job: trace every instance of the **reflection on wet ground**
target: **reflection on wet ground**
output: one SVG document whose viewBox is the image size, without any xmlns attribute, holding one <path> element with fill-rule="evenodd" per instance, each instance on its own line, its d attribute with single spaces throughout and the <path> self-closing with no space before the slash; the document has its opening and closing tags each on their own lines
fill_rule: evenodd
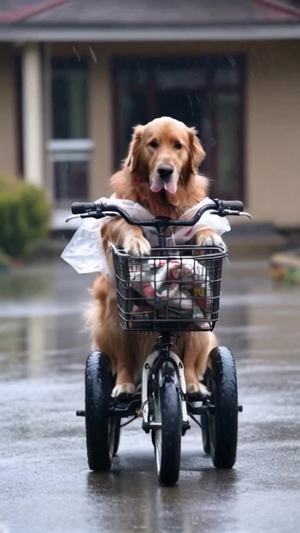
<svg viewBox="0 0 300 533">
<path fill-rule="evenodd" d="M 88 352 L 88 335 L 81 314 L 89 298 L 87 289 L 92 279 L 88 276 L 80 276 L 62 264 L 29 267 L 0 276 L 0 366 L 1 384 L 0 407 L 2 444 L 0 490 L 0 531 L 40 533 L 44 531 L 69 532 L 128 531 L 218 531 L 235 533 L 256 532 L 296 533 L 299 529 L 300 403 L 299 391 L 300 371 L 299 361 L 300 339 L 300 287 L 274 287 L 268 279 L 266 263 L 239 263 L 228 265 L 225 270 L 221 316 L 217 329 L 221 342 L 231 348 L 237 355 L 240 401 L 245 407 L 240 419 L 238 459 L 233 471 L 216 471 L 202 451 L 200 431 L 194 425 L 183 439 L 182 468 L 179 484 L 173 488 L 162 488 L 157 485 L 154 469 L 153 449 L 149 438 L 141 430 L 139 421 L 123 430 L 119 455 L 110 474 L 98 475 L 89 472 L 86 465 L 84 423 L 74 415 L 76 409 L 83 407 L 84 389 L 83 378 L 85 358 Z"/>
</svg>

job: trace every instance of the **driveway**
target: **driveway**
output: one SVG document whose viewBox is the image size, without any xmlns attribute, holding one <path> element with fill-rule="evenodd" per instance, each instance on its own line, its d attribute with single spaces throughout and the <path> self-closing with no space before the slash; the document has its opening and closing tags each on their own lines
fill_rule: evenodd
<svg viewBox="0 0 300 533">
<path fill-rule="evenodd" d="M 159 487 L 155 476 L 153 448 L 149 436 L 142 432 L 140 420 L 125 428 L 122 433 L 119 453 L 111 473 L 100 475 L 89 472 L 86 461 L 84 419 L 75 417 L 75 411 L 84 407 L 84 365 L 88 350 L 88 334 L 85 330 L 81 314 L 89 298 L 87 288 L 91 280 L 90 276 L 80 276 L 62 263 L 27 267 L 0 276 L 0 416 L 1 422 L 0 533 L 32 533 L 55 532 L 60 533 L 132 532 L 297 533 L 300 526 L 300 364 L 300 287 L 274 287 L 268 278 L 267 265 L 263 262 L 234 262 L 225 268 L 221 318 L 216 330 L 222 342 L 236 354 L 239 385 L 239 401 L 245 409 L 240 416 L 238 456 L 235 468 L 230 471 L 214 470 L 209 457 L 203 455 L 200 430 L 194 424 L 183 440 L 181 475 L 178 485 L 172 488 Z"/>
</svg>

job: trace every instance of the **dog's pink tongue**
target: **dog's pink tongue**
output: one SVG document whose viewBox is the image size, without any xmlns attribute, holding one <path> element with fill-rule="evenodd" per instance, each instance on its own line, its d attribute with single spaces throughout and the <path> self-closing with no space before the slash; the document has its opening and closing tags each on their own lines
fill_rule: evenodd
<svg viewBox="0 0 300 533">
<path fill-rule="evenodd" d="M 177 190 L 177 184 L 176 179 L 171 179 L 169 182 L 165 183 L 164 183 L 161 181 L 156 182 L 152 183 L 150 187 L 152 192 L 159 192 L 163 189 L 172 194 L 175 194 Z"/>
<path fill-rule="evenodd" d="M 177 190 L 177 184 L 176 180 L 172 180 L 169 182 L 164 184 L 164 189 L 171 194 L 175 194 Z"/>
</svg>

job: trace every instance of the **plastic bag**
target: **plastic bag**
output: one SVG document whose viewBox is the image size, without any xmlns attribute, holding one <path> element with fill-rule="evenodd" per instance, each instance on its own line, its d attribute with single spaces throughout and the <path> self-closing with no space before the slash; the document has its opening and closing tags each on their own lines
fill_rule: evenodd
<svg viewBox="0 0 300 533">
<path fill-rule="evenodd" d="M 109 270 L 104 250 L 102 245 L 100 232 L 101 224 L 103 224 L 104 219 L 99 220 L 93 219 L 85 219 L 82 223 L 73 236 L 61 254 L 61 258 L 73 267 L 80 274 L 85 273 L 98 272 L 109 273 Z"/>
<path fill-rule="evenodd" d="M 107 261 L 106 256 L 101 239 L 101 226 L 109 220 L 109 216 L 99 220 L 90 218 L 84 220 L 71 239 L 61 254 L 62 259 L 72 266 L 79 274 L 83 273 L 100 272 L 106 274 L 111 274 Z M 220 235 L 231 230 L 230 225 L 226 217 L 222 217 L 213 214 L 209 211 L 206 211 L 198 222 L 192 227 L 177 227 L 170 237 L 167 238 L 167 246 L 172 246 L 187 243 L 199 229 L 211 229 Z M 155 220 L 154 216 L 139 204 L 129 200 L 124 200 L 111 197 L 111 198 L 104 197 L 96 201 L 105 204 L 115 205 L 121 207 L 132 217 L 145 220 Z M 207 197 L 205 199 L 185 212 L 181 219 L 190 219 L 200 207 L 208 203 L 212 203 L 212 210 L 214 206 L 212 200 Z M 156 246 L 158 242 L 157 233 L 154 227 L 144 229 L 145 236 L 150 242 L 152 246 Z"/>
</svg>

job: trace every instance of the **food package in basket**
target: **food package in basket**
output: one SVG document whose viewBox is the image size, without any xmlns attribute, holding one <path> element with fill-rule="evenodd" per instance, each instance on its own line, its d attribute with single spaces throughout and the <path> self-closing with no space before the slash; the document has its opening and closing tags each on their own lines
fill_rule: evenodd
<svg viewBox="0 0 300 533">
<path fill-rule="evenodd" d="M 199 318 L 204 316 L 207 309 L 207 304 L 210 298 L 211 294 L 210 284 L 205 267 L 193 258 L 167 258 L 150 259 L 139 264 L 137 269 L 133 263 L 129 265 L 130 281 L 131 286 L 143 299 L 143 306 L 148 306 L 158 308 L 168 308 L 170 312 L 180 316 L 180 312 L 187 311 L 191 313 L 193 318 Z M 134 310 L 138 312 L 138 305 Z"/>
</svg>

